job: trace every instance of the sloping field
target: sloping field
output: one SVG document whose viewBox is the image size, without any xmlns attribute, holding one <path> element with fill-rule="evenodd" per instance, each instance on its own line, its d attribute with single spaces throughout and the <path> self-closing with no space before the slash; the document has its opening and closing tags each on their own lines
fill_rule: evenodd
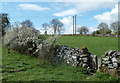
<svg viewBox="0 0 120 83">
<path fill-rule="evenodd" d="M 5 81 L 41 81 L 116 81 L 118 82 L 119 80 L 117 78 L 109 76 L 109 75 L 104 73 L 98 72 L 92 75 L 88 74 L 88 73 L 86 70 L 86 69 L 79 67 L 74 67 L 70 66 L 60 63 L 53 63 L 43 60 L 31 56 L 20 54 L 11 50 L 10 53 L 4 48 L 2 50 L 2 65 L 0 71 L 1 72 L 2 70 L 2 80 Z M 88 47 L 91 53 L 99 56 L 103 54 L 104 54 L 105 51 L 111 49 L 116 49 L 117 51 L 117 44 L 118 46 L 117 39 L 117 38 L 98 37 L 93 37 L 73 36 L 59 36 L 58 43 L 58 44 L 71 46 L 72 47 Z M 0 48 L 1 50 L 1 46 Z"/>
<path fill-rule="evenodd" d="M 112 37 L 99 37 L 85 36 L 59 36 L 58 40 L 58 44 L 63 45 L 67 45 L 73 47 L 87 47 L 92 54 L 99 56 L 103 55 L 105 52 L 105 51 L 110 50 L 118 50 L 118 38 Z"/>
</svg>

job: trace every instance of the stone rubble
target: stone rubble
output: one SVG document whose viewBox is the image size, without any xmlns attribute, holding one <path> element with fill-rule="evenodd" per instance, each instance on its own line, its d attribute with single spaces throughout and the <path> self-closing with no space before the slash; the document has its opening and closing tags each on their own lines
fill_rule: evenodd
<svg viewBox="0 0 120 83">
<path fill-rule="evenodd" d="M 95 69 L 93 70 L 97 69 L 97 56 L 93 55 L 91 55 L 91 54 L 88 50 L 87 48 L 77 49 L 79 48 L 73 48 L 68 46 L 56 45 L 55 50 L 55 57 L 54 61 L 58 62 L 59 61 L 63 61 L 68 64 L 73 66 L 77 66 L 84 67 L 88 69 Z"/>
<path fill-rule="evenodd" d="M 100 71 L 109 73 L 110 75 L 115 76 L 120 76 L 120 52 L 113 50 L 112 50 L 105 52 L 105 55 L 100 58 L 99 61 L 99 65 L 98 66 Z M 111 71 L 112 71 L 112 72 L 111 73 Z"/>
</svg>

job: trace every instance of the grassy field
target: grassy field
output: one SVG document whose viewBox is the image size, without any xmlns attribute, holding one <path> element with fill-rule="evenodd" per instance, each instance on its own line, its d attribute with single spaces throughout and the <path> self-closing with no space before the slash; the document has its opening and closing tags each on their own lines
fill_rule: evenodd
<svg viewBox="0 0 120 83">
<path fill-rule="evenodd" d="M 2 57 L 2 69 L 0 69 L 0 73 L 2 70 L 2 80 L 5 81 L 120 81 L 120 80 L 114 77 L 112 77 L 107 74 L 99 72 L 97 72 L 93 75 L 88 75 L 86 69 L 79 67 L 74 67 L 63 64 L 51 63 L 47 61 L 39 59 L 34 57 L 21 54 L 18 53 L 11 50 L 11 51 L 9 54 L 5 48 L 3 48 L 2 51 L 3 52 Z M 64 45 L 68 45 L 72 47 L 88 47 L 91 52 L 98 55 L 98 53 L 100 53 L 99 55 L 103 54 L 107 49 L 117 49 L 117 38 L 92 37 L 76 37 L 60 36 L 58 40 L 59 44 Z M 1 50 L 1 46 L 0 48 Z"/>
<path fill-rule="evenodd" d="M 63 45 L 67 45 L 73 47 L 87 47 L 91 53 L 96 55 L 99 56 L 104 55 L 105 51 L 110 50 L 118 50 L 118 38 L 112 37 L 99 37 L 85 36 L 59 36 L 58 39 L 58 44 Z"/>
<path fill-rule="evenodd" d="M 37 58 L 35 58 L 31 56 L 22 55 L 18 53 L 14 53 L 14 51 L 11 51 L 11 53 L 7 53 L 7 50 L 3 48 L 2 63 L 3 61 L 2 66 L 2 80 L 5 81 L 118 81 L 118 79 L 114 77 L 112 77 L 107 74 L 102 73 L 98 72 L 94 74 L 96 75 L 88 75 L 86 70 L 83 68 L 78 67 L 74 67 L 63 64 L 52 63 L 42 60 L 41 60 Z"/>
</svg>

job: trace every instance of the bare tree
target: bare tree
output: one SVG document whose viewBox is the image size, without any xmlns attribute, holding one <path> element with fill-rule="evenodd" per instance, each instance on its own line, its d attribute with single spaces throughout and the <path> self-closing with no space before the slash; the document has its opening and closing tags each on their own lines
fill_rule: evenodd
<svg viewBox="0 0 120 83">
<path fill-rule="evenodd" d="M 99 32 L 101 31 L 97 30 L 95 32 L 94 30 L 91 34 L 94 36 L 95 36 L 101 33 Z"/>
<path fill-rule="evenodd" d="M 57 31 L 59 35 L 64 31 L 63 24 L 61 21 L 59 25 L 61 27 L 58 27 Z"/>
<path fill-rule="evenodd" d="M 83 34 L 82 33 L 81 27 L 78 27 L 77 30 L 78 33 L 79 31 L 79 34 Z"/>
<path fill-rule="evenodd" d="M 54 35 L 58 34 L 57 33 L 57 31 L 59 35 L 60 35 L 63 29 L 62 30 L 63 26 L 63 23 L 58 19 L 53 19 L 50 23 L 54 31 Z"/>
<path fill-rule="evenodd" d="M 110 25 L 110 26 L 113 31 L 116 32 L 118 31 L 118 21 L 114 22 Z"/>
<path fill-rule="evenodd" d="M 86 26 L 81 26 L 83 27 L 78 27 L 77 32 L 79 32 L 81 34 L 86 34 L 90 31 L 89 30 Z"/>
<path fill-rule="evenodd" d="M 47 35 L 47 32 L 49 25 L 48 23 L 43 23 L 45 24 L 42 24 L 43 29 L 44 27 L 45 33 L 43 34 Z"/>
<path fill-rule="evenodd" d="M 106 28 L 105 30 L 105 34 L 111 34 L 112 31 L 110 30 L 112 29 Z"/>
<path fill-rule="evenodd" d="M 108 30 L 109 29 L 108 24 L 107 24 L 103 22 L 99 24 L 97 28 L 98 28 L 101 34 L 106 34 L 106 30 Z"/>
<path fill-rule="evenodd" d="M 33 24 L 30 20 L 26 20 L 22 22 L 21 21 L 21 25 L 25 27 L 32 28 L 33 28 Z"/>
</svg>

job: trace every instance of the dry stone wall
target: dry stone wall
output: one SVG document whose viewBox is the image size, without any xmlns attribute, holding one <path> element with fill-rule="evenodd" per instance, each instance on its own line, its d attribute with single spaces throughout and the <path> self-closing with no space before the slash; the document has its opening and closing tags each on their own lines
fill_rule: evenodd
<svg viewBox="0 0 120 83">
<path fill-rule="evenodd" d="M 78 48 L 74 48 L 67 46 L 57 45 L 55 48 L 55 56 L 54 61 L 59 62 L 59 61 L 63 61 L 68 64 L 73 66 L 77 66 L 84 67 L 88 69 L 93 69 L 93 70 L 97 69 L 97 56 L 93 55 L 89 52 L 87 48 L 83 48 L 79 49 Z"/>
<path fill-rule="evenodd" d="M 109 50 L 111 51 L 107 51 L 104 56 L 102 56 L 99 60 L 99 64 L 98 67 L 99 65 L 99 70 L 103 72 L 109 73 L 111 76 L 116 76 L 120 77 L 120 52 L 113 50 Z"/>
</svg>

